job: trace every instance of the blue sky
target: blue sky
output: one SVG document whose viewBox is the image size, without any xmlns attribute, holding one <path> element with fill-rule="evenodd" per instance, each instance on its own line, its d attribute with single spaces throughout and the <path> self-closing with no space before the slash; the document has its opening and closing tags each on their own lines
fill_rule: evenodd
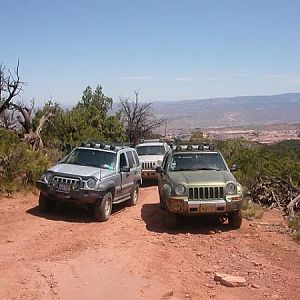
<svg viewBox="0 0 300 300">
<path fill-rule="evenodd" d="M 217 0 L 126 0 L 93 1 L 89 0 L 22 0 L 8 1 L 0 0 L 1 29 L 0 62 L 13 70 L 19 57 L 20 61 L 20 72 L 22 80 L 27 82 L 22 98 L 27 99 L 35 98 L 37 104 L 42 104 L 51 97 L 63 105 L 71 105 L 77 103 L 87 85 L 94 87 L 98 84 L 102 85 L 104 93 L 116 101 L 121 97 L 132 97 L 137 89 L 142 101 L 170 100 L 245 95 L 261 95 L 300 91 L 300 1 L 254 0 Z"/>
</svg>

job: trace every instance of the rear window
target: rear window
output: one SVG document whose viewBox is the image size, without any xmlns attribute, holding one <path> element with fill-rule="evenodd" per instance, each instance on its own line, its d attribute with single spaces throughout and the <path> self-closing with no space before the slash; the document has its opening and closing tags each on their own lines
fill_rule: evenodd
<svg viewBox="0 0 300 300">
<path fill-rule="evenodd" d="M 146 155 L 164 155 L 165 153 L 165 149 L 163 145 L 159 145 L 157 146 L 137 146 L 136 148 L 137 154 L 141 156 Z"/>
</svg>

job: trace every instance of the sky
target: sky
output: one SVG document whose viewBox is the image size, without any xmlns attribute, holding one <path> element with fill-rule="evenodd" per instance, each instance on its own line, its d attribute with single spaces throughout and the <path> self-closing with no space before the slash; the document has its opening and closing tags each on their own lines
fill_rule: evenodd
<svg viewBox="0 0 300 300">
<path fill-rule="evenodd" d="M 300 91 L 300 1 L 286 0 L 147 0 L 19 0 L 9 1 L 0 0 L 1 31 L 0 52 L 0 62 L 13 72 L 19 58 L 21 80 L 27 83 L 21 96 L 25 101 L 34 98 L 37 105 L 41 105 L 50 99 L 64 105 L 74 105 L 80 100 L 84 89 L 89 85 L 94 89 L 97 84 L 102 85 L 104 94 L 117 101 L 122 97 L 134 97 L 134 91 L 138 91 L 140 100 L 149 102 L 169 100 L 196 99 L 250 95 L 266 95 Z"/>
</svg>

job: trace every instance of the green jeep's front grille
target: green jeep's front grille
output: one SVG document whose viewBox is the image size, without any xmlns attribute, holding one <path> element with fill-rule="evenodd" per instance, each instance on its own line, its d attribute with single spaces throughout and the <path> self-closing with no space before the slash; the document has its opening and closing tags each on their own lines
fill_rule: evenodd
<svg viewBox="0 0 300 300">
<path fill-rule="evenodd" d="M 189 188 L 189 200 L 198 200 L 217 199 L 223 199 L 224 197 L 224 188 L 222 187 L 192 187 L 194 188 Z"/>
</svg>

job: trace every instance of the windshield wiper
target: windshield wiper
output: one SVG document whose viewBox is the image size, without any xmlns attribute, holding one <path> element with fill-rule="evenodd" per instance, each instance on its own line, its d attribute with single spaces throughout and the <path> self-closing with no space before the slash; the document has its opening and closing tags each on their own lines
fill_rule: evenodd
<svg viewBox="0 0 300 300">
<path fill-rule="evenodd" d="M 205 167 L 201 168 L 197 168 L 192 170 L 211 170 L 220 171 L 220 169 L 211 167 Z"/>
</svg>

